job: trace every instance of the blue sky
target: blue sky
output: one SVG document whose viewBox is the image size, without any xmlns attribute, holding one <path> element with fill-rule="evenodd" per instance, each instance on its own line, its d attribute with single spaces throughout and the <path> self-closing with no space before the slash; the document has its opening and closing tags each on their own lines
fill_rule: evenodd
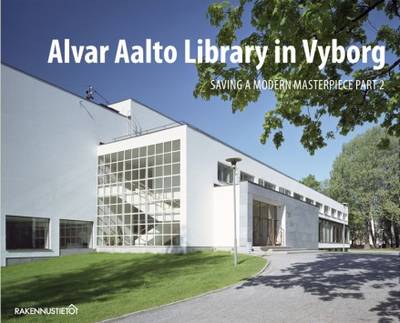
<svg viewBox="0 0 400 323">
<path fill-rule="evenodd" d="M 118 39 L 124 39 L 133 44 L 144 44 L 146 37 L 162 43 L 174 45 L 182 58 L 184 39 L 215 38 L 216 29 L 211 27 L 206 17 L 207 8 L 210 1 L 191 1 L 185 0 L 161 1 L 127 1 L 123 0 L 103 1 L 68 0 L 63 1 L 33 0 L 26 1 L 16 0 L 2 0 L 2 61 L 82 96 L 90 84 L 112 103 L 130 97 L 134 98 L 178 120 L 189 122 L 194 125 L 295 178 L 299 179 L 309 174 L 315 174 L 319 180 L 328 178 L 334 158 L 340 153 L 342 144 L 371 126 L 365 125 L 346 137 L 339 136 L 311 157 L 299 142 L 301 131 L 286 124 L 285 131 L 286 141 L 278 151 L 270 141 L 265 145 L 259 144 L 265 110 L 273 108 L 275 100 L 271 92 L 264 93 L 258 102 L 249 106 L 244 112 L 232 114 L 229 102 L 224 102 L 218 99 L 207 101 L 194 98 L 192 93 L 196 83 L 197 74 L 194 65 L 183 63 L 182 59 L 173 64 L 113 64 L 112 59 L 106 64 L 47 64 L 51 39 L 56 38 L 61 39 L 70 38 L 73 44 L 107 44 L 115 48 Z M 326 126 L 335 129 L 335 119 L 325 118 Z"/>
</svg>

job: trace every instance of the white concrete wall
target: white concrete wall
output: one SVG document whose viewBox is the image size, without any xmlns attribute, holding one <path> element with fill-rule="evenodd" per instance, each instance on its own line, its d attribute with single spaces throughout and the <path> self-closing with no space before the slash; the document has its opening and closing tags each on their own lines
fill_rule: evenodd
<svg viewBox="0 0 400 323">
<path fill-rule="evenodd" d="M 230 186 L 215 187 L 213 190 L 213 222 L 212 226 L 213 234 L 213 241 L 212 246 L 218 248 L 232 248 L 233 244 L 234 230 L 233 223 L 233 216 L 234 212 L 233 207 L 233 188 L 231 184 Z M 236 217 L 237 219 L 237 236 L 238 244 L 240 234 L 239 229 L 242 224 L 240 221 L 240 206 L 241 198 L 239 185 L 236 185 L 236 207 L 237 213 Z"/>
<path fill-rule="evenodd" d="M 6 257 L 49 256 L 59 255 L 59 219 L 69 219 L 94 221 L 96 216 L 96 198 L 97 146 L 100 141 L 108 141 L 115 137 L 125 135 L 128 130 L 128 122 L 127 118 L 115 112 L 87 101 L 77 96 L 6 66 L 2 65 L 1 100 L 2 113 L 1 128 L 1 226 L 2 265 Z M 16 252 L 5 252 L 5 214 L 13 215 L 50 218 L 50 245 L 51 251 L 26 253 Z"/>
<path fill-rule="evenodd" d="M 214 245 L 214 235 L 213 230 L 215 212 L 214 214 L 214 183 L 217 183 L 216 178 L 217 174 L 216 161 L 223 156 L 229 153 L 229 149 L 222 145 L 217 145 L 207 137 L 188 127 L 187 130 L 187 163 L 188 167 L 187 174 L 187 191 L 188 235 L 187 237 L 189 246 L 197 247 L 210 246 Z"/>
<path fill-rule="evenodd" d="M 313 190 L 291 178 L 242 153 L 235 149 L 226 145 L 215 139 L 191 127 L 187 127 L 187 157 L 188 171 L 187 176 L 188 234 L 188 246 L 209 246 L 215 243 L 227 243 L 227 239 L 222 241 L 214 240 L 217 235 L 214 231 L 213 226 L 217 220 L 213 217 L 217 216 L 214 211 L 215 204 L 214 200 L 217 193 L 214 193 L 214 184 L 218 184 L 217 166 L 218 162 L 222 162 L 226 164 L 225 159 L 231 157 L 239 157 L 243 159 L 238 165 L 238 174 L 241 170 L 254 176 L 257 184 L 259 177 L 274 184 L 278 187 L 283 187 L 297 193 L 342 212 L 348 212 L 344 205 L 320 193 Z M 333 219 L 329 217 L 331 220 L 347 223 L 347 220 Z M 292 226 L 287 218 L 286 226 Z M 314 232 L 318 239 L 318 227 Z M 305 203 L 299 202 L 303 207 L 308 207 Z M 311 206 L 310 207 L 315 210 L 315 207 Z"/>
<path fill-rule="evenodd" d="M 109 106 L 112 108 L 131 118 L 133 129 L 140 133 L 144 131 L 173 124 L 179 125 L 176 121 L 156 111 L 149 107 L 145 106 L 139 102 L 132 99 L 128 99 L 123 101 L 112 104 Z"/>
</svg>

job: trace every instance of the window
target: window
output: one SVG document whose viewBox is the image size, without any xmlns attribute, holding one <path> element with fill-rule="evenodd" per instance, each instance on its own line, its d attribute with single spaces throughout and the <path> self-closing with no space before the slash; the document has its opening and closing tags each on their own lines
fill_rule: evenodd
<svg viewBox="0 0 400 323">
<path fill-rule="evenodd" d="M 172 140 L 104 155 L 98 157 L 99 163 L 98 182 L 97 228 L 97 245 L 101 247 L 124 246 L 171 246 L 180 244 L 180 186 L 181 182 L 180 169 L 180 140 Z M 114 154 L 122 167 L 112 170 Z"/>
<path fill-rule="evenodd" d="M 64 220 L 60 220 L 60 248 L 89 248 L 91 240 L 92 232 L 92 222 L 86 221 Z"/>
<path fill-rule="evenodd" d="M 240 173 L 240 181 L 245 181 L 254 182 L 254 176 L 251 175 L 242 171 Z"/>
<path fill-rule="evenodd" d="M 259 185 L 263 186 L 264 187 L 272 190 L 276 190 L 276 185 L 264 180 L 260 178 L 259 181 Z"/>
<path fill-rule="evenodd" d="M 289 196 L 291 196 L 291 191 L 286 189 L 282 187 L 280 187 L 279 190 L 279 192 Z"/>
<path fill-rule="evenodd" d="M 332 208 L 331 211 L 331 216 L 334 217 L 336 216 L 336 210 Z"/>
<path fill-rule="evenodd" d="M 329 213 L 329 207 L 325 205 L 324 208 L 324 213 L 328 215 Z"/>
<path fill-rule="evenodd" d="M 327 220 L 323 219 L 319 219 L 319 242 L 322 243 L 343 243 L 343 229 L 345 229 L 345 243 L 349 243 L 349 237 L 347 231 L 347 227 L 340 223 L 334 222 Z"/>
<path fill-rule="evenodd" d="M 294 193 L 293 196 L 294 198 L 299 200 L 303 201 L 303 196 L 297 193 Z"/>
<path fill-rule="evenodd" d="M 228 184 L 232 184 L 233 180 L 233 172 L 232 167 L 226 165 L 219 162 L 218 165 L 218 181 Z"/>
<path fill-rule="evenodd" d="M 321 213 L 323 209 L 323 205 L 321 203 L 317 202 L 316 202 L 315 206 L 316 205 L 319 209 Z"/>
<path fill-rule="evenodd" d="M 308 198 L 305 199 L 306 203 L 313 205 L 314 205 L 314 201 L 312 199 Z"/>
<path fill-rule="evenodd" d="M 49 219 L 41 218 L 28 217 L 10 216 L 6 216 L 6 250 L 21 249 L 49 249 Z"/>
</svg>

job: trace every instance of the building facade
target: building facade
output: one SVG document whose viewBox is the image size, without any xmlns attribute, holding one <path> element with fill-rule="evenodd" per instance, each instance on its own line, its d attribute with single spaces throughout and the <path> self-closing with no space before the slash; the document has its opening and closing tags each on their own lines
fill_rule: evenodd
<svg viewBox="0 0 400 323">
<path fill-rule="evenodd" d="M 348 211 L 346 206 L 305 186 L 284 174 L 190 125 L 176 121 L 150 108 L 130 99 L 106 107 L 89 101 L 8 66 L 2 65 L 1 202 L 1 243 L 2 265 L 23 261 L 89 250 L 128 252 L 183 252 L 204 248 L 231 249 L 233 242 L 233 171 L 225 160 L 230 157 L 241 157 L 237 175 L 237 232 L 240 251 L 247 252 L 255 246 L 306 248 L 349 248 L 347 228 Z"/>
</svg>

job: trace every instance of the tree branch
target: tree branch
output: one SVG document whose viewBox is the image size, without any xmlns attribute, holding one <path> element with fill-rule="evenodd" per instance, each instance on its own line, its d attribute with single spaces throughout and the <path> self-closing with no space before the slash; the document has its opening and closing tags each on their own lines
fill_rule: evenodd
<svg viewBox="0 0 400 323">
<path fill-rule="evenodd" d="M 379 5 L 382 3 L 384 3 L 385 0 L 378 0 L 372 5 L 367 7 L 367 9 L 357 16 L 350 20 L 350 23 L 353 23 L 359 20 L 367 15 Z M 336 35 L 340 33 L 345 30 L 348 26 L 349 25 L 342 26 L 339 30 L 335 32 L 335 36 Z"/>
<path fill-rule="evenodd" d="M 398 65 L 400 64 L 400 58 L 398 58 L 394 63 L 389 66 L 385 72 L 386 73 L 390 72 L 392 70 Z"/>
<path fill-rule="evenodd" d="M 399 17 L 400 17 L 399 6 L 398 1 L 396 0 L 392 0 L 393 8 L 394 6 L 395 15 Z"/>
<path fill-rule="evenodd" d="M 374 79 L 382 76 L 392 71 L 396 66 L 400 65 L 400 58 L 398 58 L 398 59 L 386 68 L 385 68 L 380 72 L 378 74 L 372 75 L 371 76 L 369 79 Z"/>
</svg>

